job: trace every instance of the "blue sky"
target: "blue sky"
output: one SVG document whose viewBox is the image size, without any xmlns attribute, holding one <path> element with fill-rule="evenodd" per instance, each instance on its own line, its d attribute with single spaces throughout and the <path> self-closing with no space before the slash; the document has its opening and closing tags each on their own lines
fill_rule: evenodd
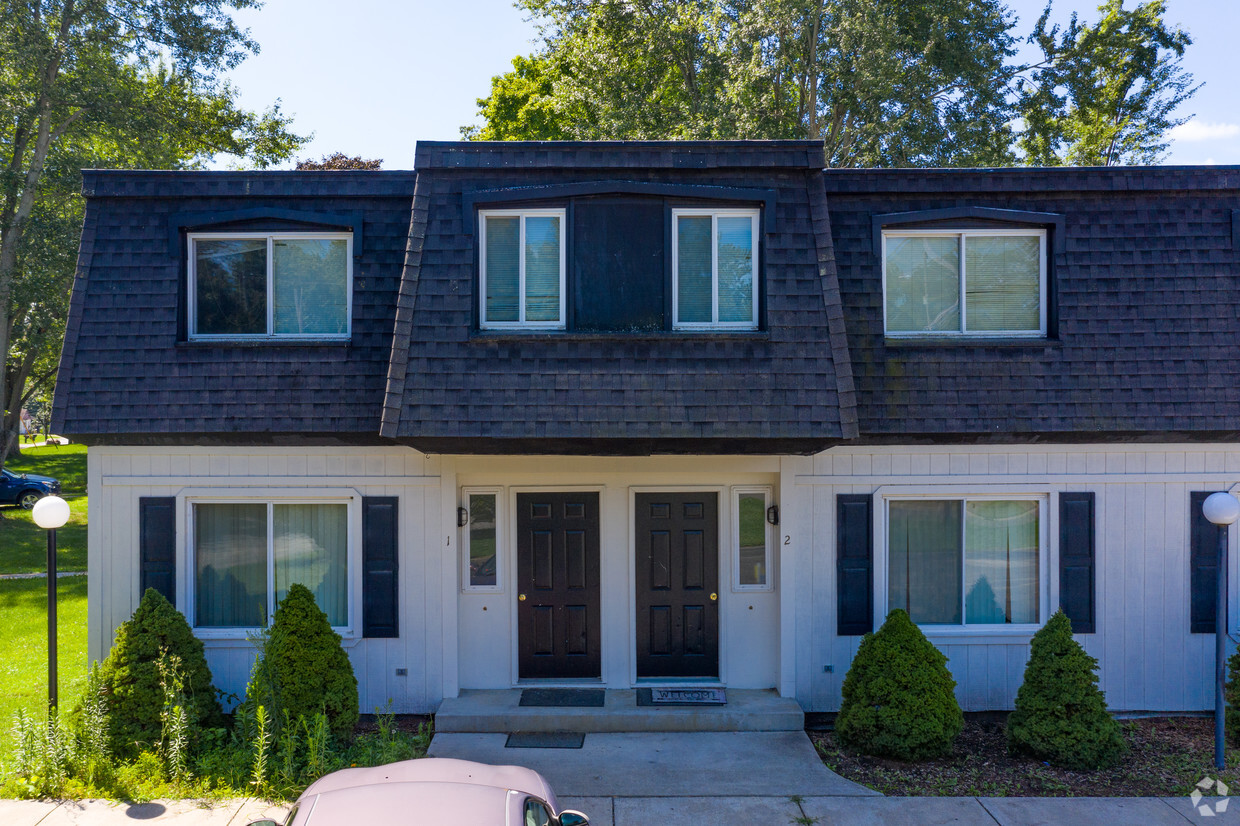
<svg viewBox="0 0 1240 826">
<path fill-rule="evenodd" d="M 491 77 L 509 69 L 512 56 L 534 50 L 537 27 L 507 0 L 404 0 L 350 0 L 268 0 L 262 10 L 238 13 L 238 22 L 249 29 L 263 49 L 230 74 L 245 106 L 260 108 L 279 97 L 299 131 L 315 135 L 300 157 L 316 157 L 338 150 L 384 160 L 386 169 L 412 168 L 416 140 L 457 140 L 460 126 L 476 121 L 475 99 L 489 93 Z M 1240 41 L 1240 15 L 1232 0 L 1168 0 L 1168 20 L 1186 29 L 1194 39 L 1183 64 L 1204 86 L 1182 111 L 1193 119 L 1176 131 L 1167 164 L 1240 164 L 1240 93 L 1236 87 L 1236 48 Z M 1027 34 L 1043 8 L 1044 0 L 1006 0 L 1020 20 L 1016 32 Z M 1086 20 L 1096 19 L 1096 4 L 1056 0 L 1054 18 L 1065 21 L 1074 9 Z"/>
</svg>

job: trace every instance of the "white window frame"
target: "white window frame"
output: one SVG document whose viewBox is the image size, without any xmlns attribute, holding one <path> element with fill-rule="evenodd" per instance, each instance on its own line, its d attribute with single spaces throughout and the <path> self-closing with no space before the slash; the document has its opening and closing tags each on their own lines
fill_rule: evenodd
<svg viewBox="0 0 1240 826">
<path fill-rule="evenodd" d="M 760 293 L 759 264 L 761 241 L 759 222 L 760 210 L 751 208 L 729 209 L 678 208 L 672 210 L 672 290 L 673 330 L 755 330 L 759 329 L 759 297 Z M 723 217 L 743 217 L 750 216 L 753 245 L 751 256 L 753 290 L 752 295 L 751 322 L 719 322 L 718 236 L 718 218 Z M 712 318 L 711 322 L 681 322 L 679 318 L 678 223 L 680 217 L 708 217 L 712 219 L 711 228 Z"/>
<path fill-rule="evenodd" d="M 773 550 L 777 535 L 774 527 L 765 516 L 773 503 L 773 491 L 770 485 L 755 485 L 751 486 L 733 486 L 731 490 L 732 496 L 732 522 L 731 559 L 733 592 L 769 592 L 774 590 L 773 576 L 774 572 Z M 764 528 L 765 544 L 765 583 L 758 585 L 746 585 L 741 583 L 740 566 L 740 501 L 741 495 L 763 494 L 764 500 L 762 516 Z"/>
<path fill-rule="evenodd" d="M 346 341 L 351 338 L 353 275 L 353 232 L 222 232 L 218 233 L 191 233 L 187 235 L 188 311 L 188 338 L 192 341 Z M 273 243 L 282 240 L 346 240 L 346 283 L 345 332 L 337 334 L 282 334 L 274 332 L 274 264 Z M 205 334 L 197 332 L 196 267 L 196 242 L 200 240 L 243 240 L 248 239 L 267 239 L 266 267 L 266 332 L 250 334 Z"/>
<path fill-rule="evenodd" d="M 506 533 L 504 488 L 500 486 L 471 486 L 461 488 L 461 506 L 470 512 L 470 522 L 461 528 L 461 536 L 459 542 L 461 549 L 461 591 L 467 593 L 503 593 L 506 573 L 505 556 L 503 552 Z M 491 495 L 495 497 L 495 544 L 496 585 L 491 586 L 483 585 L 473 586 L 470 581 L 470 538 L 472 522 L 471 499 L 472 495 Z"/>
<path fill-rule="evenodd" d="M 257 492 L 251 496 L 204 493 L 184 496 L 186 581 L 185 596 L 186 616 L 196 636 L 204 640 L 229 640 L 244 639 L 269 627 L 275 613 L 274 540 L 273 506 L 278 504 L 347 505 L 346 587 L 348 596 L 347 625 L 332 627 L 342 638 L 349 639 L 360 636 L 358 625 L 360 614 L 360 496 L 348 493 L 337 495 L 267 495 Z M 261 627 L 237 627 L 197 626 L 196 621 L 196 604 L 197 592 L 195 546 L 195 506 L 201 504 L 265 504 L 267 508 L 267 612 L 266 625 Z"/>
<path fill-rule="evenodd" d="M 506 329 L 561 330 L 566 328 L 566 209 L 479 210 L 479 316 L 481 329 Z M 559 242 L 559 300 L 558 321 L 526 321 L 526 220 L 530 217 L 557 217 L 560 223 Z M 486 237 L 487 219 L 493 217 L 519 218 L 518 293 L 518 321 L 495 321 L 487 319 L 487 282 Z"/>
<path fill-rule="evenodd" d="M 1047 334 L 1048 305 L 1047 232 L 1043 229 L 934 229 L 882 230 L 882 273 L 884 330 L 887 338 L 1045 338 Z M 1039 241 L 1039 328 L 1035 330 L 1007 331 L 969 331 L 968 326 L 966 250 L 968 237 L 1004 237 L 1037 237 Z M 944 237 L 957 236 L 960 246 L 958 285 L 959 289 L 961 330 L 911 331 L 891 331 L 888 321 L 887 258 L 887 238 L 892 237 Z"/>
<path fill-rule="evenodd" d="M 875 605 L 877 609 L 876 623 L 881 624 L 890 610 L 890 591 L 889 504 L 894 501 L 953 501 L 962 503 L 962 517 L 965 504 L 970 501 L 1034 501 L 1038 503 L 1039 546 L 1038 550 L 1039 582 L 1038 619 L 1033 623 L 967 624 L 963 601 L 967 595 L 964 585 L 965 567 L 963 563 L 965 519 L 961 523 L 961 587 L 962 611 L 960 624 L 918 624 L 927 637 L 982 637 L 1011 636 L 1028 637 L 1041 628 L 1050 615 L 1051 562 L 1049 547 L 1050 522 L 1049 517 L 1050 491 L 1040 491 L 946 490 L 940 489 L 879 491 L 881 507 L 877 520 L 879 531 L 876 565 L 881 567 L 881 576 L 875 577 Z"/>
</svg>

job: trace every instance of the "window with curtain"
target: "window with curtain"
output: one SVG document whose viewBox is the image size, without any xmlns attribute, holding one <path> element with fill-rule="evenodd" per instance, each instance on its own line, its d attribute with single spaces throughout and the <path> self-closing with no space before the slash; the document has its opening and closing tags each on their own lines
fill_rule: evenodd
<svg viewBox="0 0 1240 826">
<path fill-rule="evenodd" d="M 673 209 L 673 272 L 674 328 L 679 329 L 711 328 L 734 329 L 756 329 L 758 325 L 758 210 L 697 210 Z"/>
<path fill-rule="evenodd" d="M 528 211 L 485 211 L 480 214 L 480 319 L 482 328 L 508 328 L 563 329 L 564 323 L 565 242 L 564 233 L 564 209 Z"/>
<path fill-rule="evenodd" d="M 917 231 L 885 231 L 883 235 L 883 264 L 886 333 L 891 336 L 1037 336 L 1046 334 L 1046 297 L 1045 230 L 997 230 Z"/>
<path fill-rule="evenodd" d="M 350 330 L 352 234 L 278 234 L 244 233 L 233 235 L 190 235 L 189 290 L 189 331 L 192 339 L 306 338 L 311 339 L 348 339 Z"/>
<path fill-rule="evenodd" d="M 891 500 L 887 501 L 888 609 L 905 609 L 913 621 L 921 625 L 974 626 L 986 625 L 1037 624 L 1040 620 L 1041 568 L 1041 501 L 1037 499 L 962 499 L 938 500 Z"/>
<path fill-rule="evenodd" d="M 307 586 L 335 628 L 349 625 L 348 552 L 348 505 L 344 503 L 285 503 L 271 502 L 205 503 L 193 504 L 193 550 L 194 626 L 201 628 L 263 628 L 294 582 Z"/>
</svg>

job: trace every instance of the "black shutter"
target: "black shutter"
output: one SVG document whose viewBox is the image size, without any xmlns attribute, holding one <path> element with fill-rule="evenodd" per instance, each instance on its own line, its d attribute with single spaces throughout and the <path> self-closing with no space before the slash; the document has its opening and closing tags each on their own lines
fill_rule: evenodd
<svg viewBox="0 0 1240 826">
<path fill-rule="evenodd" d="M 362 503 L 363 527 L 363 636 L 369 638 L 393 638 L 399 636 L 398 619 L 398 544 L 397 539 L 398 497 L 364 497 Z"/>
<path fill-rule="evenodd" d="M 1095 494 L 1091 492 L 1064 492 L 1059 494 L 1059 577 L 1060 607 L 1070 620 L 1073 632 L 1078 634 L 1095 633 Z"/>
<path fill-rule="evenodd" d="M 148 588 L 153 588 L 176 606 L 176 497 L 141 497 L 139 501 L 140 543 L 140 588 L 143 595 Z"/>
<path fill-rule="evenodd" d="M 1202 509 L 1205 500 L 1212 492 L 1190 492 L 1190 633 L 1215 633 L 1218 577 L 1217 565 L 1218 528 L 1205 518 Z"/>
<path fill-rule="evenodd" d="M 873 575 L 872 496 L 868 494 L 838 494 L 837 499 L 837 634 L 841 636 L 861 635 L 873 631 Z"/>
</svg>

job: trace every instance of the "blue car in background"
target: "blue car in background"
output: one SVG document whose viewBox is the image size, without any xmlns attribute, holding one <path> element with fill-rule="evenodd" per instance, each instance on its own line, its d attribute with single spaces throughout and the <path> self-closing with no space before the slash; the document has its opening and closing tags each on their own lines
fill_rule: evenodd
<svg viewBox="0 0 1240 826">
<path fill-rule="evenodd" d="M 21 474 L 5 469 L 0 471 L 0 505 L 18 505 L 27 510 L 32 509 L 37 501 L 47 495 L 60 493 L 61 483 L 54 478 L 33 474 Z"/>
</svg>

